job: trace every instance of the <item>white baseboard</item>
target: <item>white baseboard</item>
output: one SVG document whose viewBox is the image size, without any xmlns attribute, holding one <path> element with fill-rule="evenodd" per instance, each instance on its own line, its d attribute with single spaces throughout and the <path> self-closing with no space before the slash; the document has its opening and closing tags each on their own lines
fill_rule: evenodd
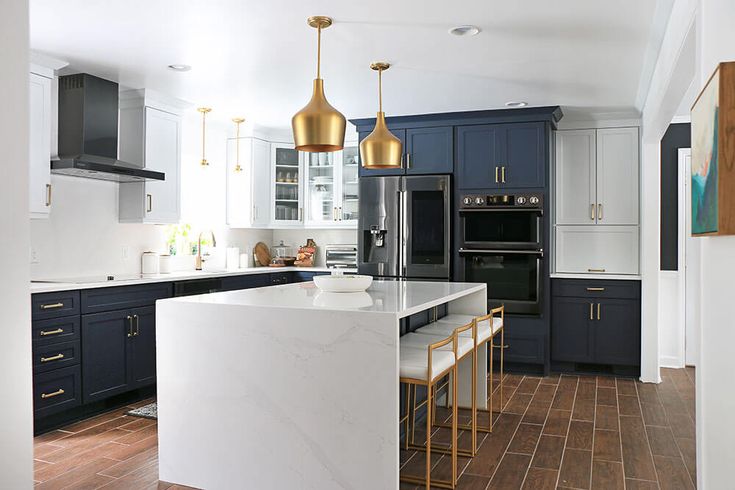
<svg viewBox="0 0 735 490">
<path fill-rule="evenodd" d="M 684 360 L 679 358 L 675 356 L 660 356 L 660 366 L 668 368 L 684 368 L 685 364 Z"/>
</svg>

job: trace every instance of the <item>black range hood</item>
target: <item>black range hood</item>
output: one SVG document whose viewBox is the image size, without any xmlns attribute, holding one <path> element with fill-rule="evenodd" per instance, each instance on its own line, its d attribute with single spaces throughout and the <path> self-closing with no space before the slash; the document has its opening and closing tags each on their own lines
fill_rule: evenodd
<svg viewBox="0 0 735 490">
<path fill-rule="evenodd" d="M 118 124 L 119 92 L 117 83 L 102 79 L 88 74 L 76 74 L 59 77 L 58 138 L 58 148 L 59 160 L 51 160 L 51 173 L 118 182 L 139 182 L 149 180 L 163 181 L 166 177 L 164 173 L 142 168 L 138 165 L 117 160 L 118 138 Z"/>
</svg>

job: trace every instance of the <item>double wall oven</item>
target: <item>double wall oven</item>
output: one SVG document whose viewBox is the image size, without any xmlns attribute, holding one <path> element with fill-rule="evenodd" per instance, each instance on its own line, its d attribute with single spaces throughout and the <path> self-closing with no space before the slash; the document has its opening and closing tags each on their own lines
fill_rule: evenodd
<svg viewBox="0 0 735 490">
<path fill-rule="evenodd" d="M 490 195 L 463 195 L 460 207 L 459 267 L 460 281 L 487 283 L 488 292 L 488 307 L 494 307 L 504 304 L 506 313 L 532 315 L 540 315 L 542 307 L 543 269 L 544 252 L 543 247 L 543 195 L 537 194 Z"/>
</svg>

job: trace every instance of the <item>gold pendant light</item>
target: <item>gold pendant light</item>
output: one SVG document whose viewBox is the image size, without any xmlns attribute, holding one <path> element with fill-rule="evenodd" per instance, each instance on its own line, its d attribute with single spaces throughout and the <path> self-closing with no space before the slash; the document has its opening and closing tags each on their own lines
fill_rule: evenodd
<svg viewBox="0 0 735 490">
<path fill-rule="evenodd" d="M 346 124 L 346 119 L 342 114 L 329 104 L 325 97 L 323 81 L 320 76 L 321 40 L 321 31 L 332 25 L 332 19 L 324 16 L 314 16 L 307 19 L 308 25 L 318 30 L 317 75 L 313 83 L 313 92 L 312 97 L 308 104 L 293 116 L 292 125 L 294 140 L 296 150 L 307 152 L 330 152 L 343 150 Z"/>
<path fill-rule="evenodd" d="M 378 71 L 379 91 L 379 109 L 374 130 L 360 143 L 360 159 L 364 168 L 375 169 L 380 169 L 401 168 L 403 149 L 400 139 L 391 133 L 387 127 L 385 120 L 385 114 L 382 108 L 382 72 L 390 67 L 390 64 L 385 62 L 375 62 L 370 65 L 371 69 Z"/>
<path fill-rule="evenodd" d="M 203 168 L 209 165 L 209 163 L 206 159 L 205 154 L 206 132 L 206 117 L 207 113 L 211 112 L 212 109 L 207 107 L 201 107 L 197 109 L 202 115 L 202 158 L 200 163 Z"/>
<path fill-rule="evenodd" d="M 245 120 L 244 118 L 236 117 L 231 120 L 236 124 L 236 165 L 234 169 L 235 172 L 241 172 L 242 168 L 240 164 L 240 126 Z"/>
</svg>

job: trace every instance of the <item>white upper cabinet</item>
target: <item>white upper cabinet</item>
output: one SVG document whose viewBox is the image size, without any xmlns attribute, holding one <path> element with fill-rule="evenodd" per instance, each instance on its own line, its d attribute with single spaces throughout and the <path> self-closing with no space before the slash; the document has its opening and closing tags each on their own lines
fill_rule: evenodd
<svg viewBox="0 0 735 490">
<path fill-rule="evenodd" d="M 170 99 L 164 99 L 145 90 L 127 92 L 121 93 L 119 158 L 123 161 L 165 174 L 165 180 L 128 183 L 121 183 L 119 187 L 119 221 L 131 223 L 172 224 L 178 223 L 180 216 L 180 176 L 182 123 L 181 112 L 186 105 L 182 102 Z"/>
<path fill-rule="evenodd" d="M 595 163 L 596 155 L 595 148 L 596 130 L 575 130 L 573 131 L 558 131 L 556 135 L 556 165 L 555 169 L 556 183 L 556 223 L 561 224 L 587 224 L 596 222 L 593 211 L 596 200 L 596 167 Z"/>
<path fill-rule="evenodd" d="M 611 225 L 637 225 L 639 221 L 638 199 L 639 187 L 639 152 L 638 127 L 563 131 L 557 131 L 556 137 L 555 195 L 556 209 L 556 225 L 604 224 Z"/>
<path fill-rule="evenodd" d="M 639 143 L 638 128 L 611 128 L 597 130 L 597 220 L 599 224 L 616 225 L 634 225 L 639 223 Z"/>
<path fill-rule="evenodd" d="M 30 77 L 30 149 L 29 182 L 30 214 L 31 218 L 44 218 L 49 216 L 52 202 L 52 190 L 50 176 L 51 146 L 51 114 L 52 78 L 31 72 Z"/>
<path fill-rule="evenodd" d="M 313 228 L 356 228 L 358 207 L 357 195 L 358 191 L 357 179 L 358 157 L 358 148 L 356 143 L 345 143 L 344 150 L 327 153 L 303 153 L 306 196 L 305 203 L 306 215 L 305 226 Z"/>
<path fill-rule="evenodd" d="M 304 223 L 303 204 L 303 182 L 302 178 L 303 160 L 303 154 L 295 149 L 294 144 L 280 143 L 271 143 L 271 169 L 270 173 L 271 183 L 271 226 L 276 227 L 302 227 Z"/>
<path fill-rule="evenodd" d="M 638 226 L 570 226 L 562 225 L 556 227 L 556 273 L 624 274 L 630 275 L 639 273 L 639 245 Z"/>
<path fill-rule="evenodd" d="M 262 139 L 249 137 L 227 139 L 227 224 L 234 228 L 263 228 L 268 227 L 270 220 L 270 144 Z M 239 147 L 239 163 L 238 160 L 238 145 Z"/>
</svg>

